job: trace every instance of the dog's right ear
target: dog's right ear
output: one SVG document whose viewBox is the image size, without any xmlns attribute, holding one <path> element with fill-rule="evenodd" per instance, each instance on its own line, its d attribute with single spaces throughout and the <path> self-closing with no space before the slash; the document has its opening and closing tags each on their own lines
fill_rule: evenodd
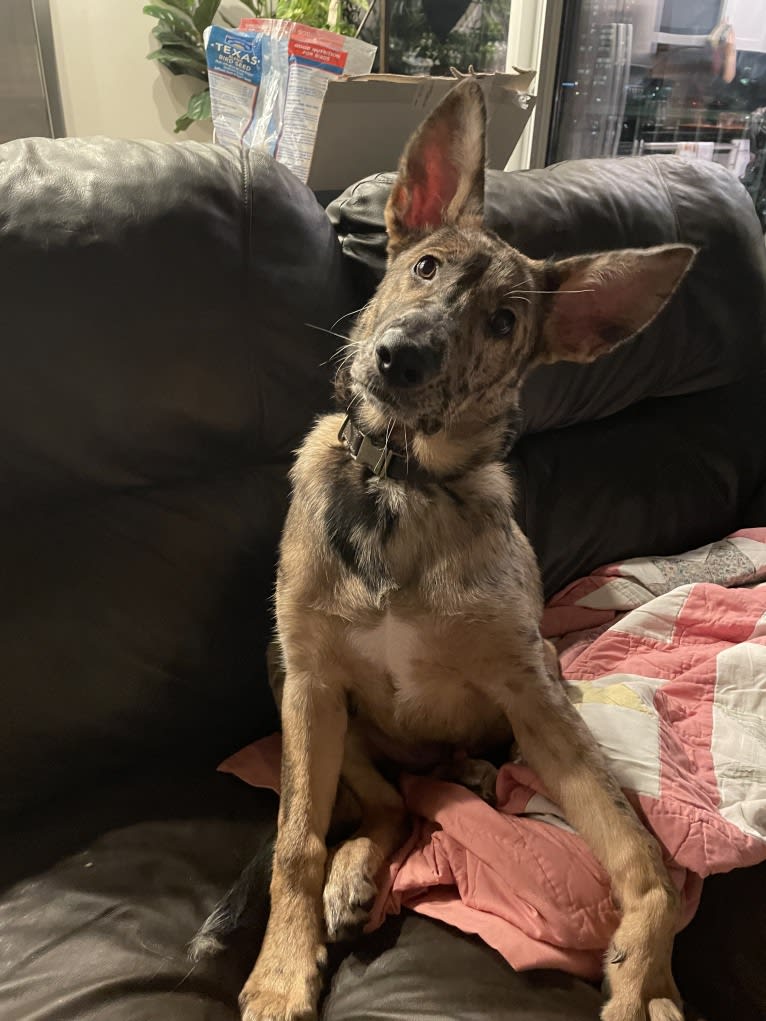
<svg viewBox="0 0 766 1021">
<path fill-rule="evenodd" d="M 385 210 L 385 219 L 389 237 L 389 253 L 393 254 L 444 224 L 482 224 L 484 208 L 484 183 L 486 108 L 481 88 L 475 79 L 466 78 L 452 89 L 409 140 L 399 164 L 398 174 Z"/>
</svg>

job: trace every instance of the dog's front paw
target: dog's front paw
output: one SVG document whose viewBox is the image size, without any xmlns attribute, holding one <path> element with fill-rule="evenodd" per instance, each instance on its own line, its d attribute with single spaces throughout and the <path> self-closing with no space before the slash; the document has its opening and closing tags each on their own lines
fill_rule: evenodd
<svg viewBox="0 0 766 1021">
<path fill-rule="evenodd" d="M 681 998 L 673 977 L 671 967 L 673 939 L 678 917 L 678 893 L 658 876 L 655 883 L 650 883 L 630 908 L 626 908 L 607 954 L 605 962 L 604 991 L 610 995 L 601 1013 L 602 1021 L 684 1021 Z"/>
<path fill-rule="evenodd" d="M 318 945 L 314 953 L 309 953 L 305 959 L 299 953 L 287 960 L 262 952 L 239 996 L 239 1003 L 242 1021 L 313 1021 L 316 1017 L 316 1006 L 318 998 L 321 972 L 326 963 L 326 948 Z"/>
<path fill-rule="evenodd" d="M 336 942 L 347 937 L 366 922 L 377 894 L 376 875 L 381 864 L 380 855 L 372 842 L 364 837 L 357 837 L 346 841 L 336 848 L 329 858 L 323 895 L 324 911 L 327 937 L 330 942 Z"/>
<path fill-rule="evenodd" d="M 302 977 L 300 969 L 296 967 L 294 971 L 279 970 L 270 974 L 261 975 L 263 970 L 257 965 L 238 997 L 242 1021 L 313 1021 L 316 1017 L 316 1006 L 319 989 L 319 969 L 313 969 L 309 975 Z M 322 947 L 321 956 L 325 953 Z"/>
<path fill-rule="evenodd" d="M 684 1021 L 683 1011 L 673 1000 L 666 997 L 651 998 L 644 1003 L 639 1002 L 623 1003 L 612 999 L 606 1004 L 601 1013 L 601 1021 Z"/>
<path fill-rule="evenodd" d="M 642 946 L 630 952 L 617 941 L 609 952 L 603 990 L 610 995 L 601 1013 L 602 1021 L 684 1021 L 680 995 L 673 979 L 669 964 L 669 950 L 666 961 L 651 960 L 651 954 Z"/>
<path fill-rule="evenodd" d="M 258 987 L 257 983 L 249 981 L 240 994 L 239 1001 L 242 1021 L 311 1021 L 317 1016 L 313 1004 L 294 997 L 290 991 L 280 991 Z"/>
</svg>

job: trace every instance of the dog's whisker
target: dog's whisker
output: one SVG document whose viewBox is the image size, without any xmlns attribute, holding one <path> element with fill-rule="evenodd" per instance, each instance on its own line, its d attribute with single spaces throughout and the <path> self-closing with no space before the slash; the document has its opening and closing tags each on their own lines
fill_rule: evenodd
<svg viewBox="0 0 766 1021">
<path fill-rule="evenodd" d="M 357 344 L 354 342 L 350 342 L 338 348 L 334 354 L 330 357 L 333 359 L 337 358 L 341 354 L 350 350 L 356 350 Z"/>
<path fill-rule="evenodd" d="M 335 329 L 338 325 L 343 320 L 360 313 L 367 309 L 371 302 L 368 301 L 367 303 L 358 309 L 352 311 L 345 314 L 338 318 L 332 326 L 331 329 Z"/>
<path fill-rule="evenodd" d="M 388 423 L 384 444 L 384 448 L 388 449 L 390 439 L 395 423 L 395 419 L 391 418 Z"/>
<path fill-rule="evenodd" d="M 347 407 L 347 413 L 350 413 L 356 404 L 361 402 L 364 398 L 364 392 L 360 390 L 359 392 L 352 396 L 351 400 Z"/>
<path fill-rule="evenodd" d="M 328 329 L 309 322 L 304 322 L 304 326 L 311 328 L 324 333 L 338 338 L 345 341 L 351 342 L 351 338 L 347 335 L 338 333 L 331 329 Z"/>
<path fill-rule="evenodd" d="M 345 355 L 337 365 L 337 371 L 340 372 L 342 368 L 350 362 L 354 357 L 357 351 L 353 350 Z"/>
<path fill-rule="evenodd" d="M 553 294 L 562 295 L 590 293 L 594 293 L 596 288 L 587 288 L 585 289 L 563 289 L 549 290 L 515 289 L 505 294 L 504 297 L 509 297 L 517 295 L 533 294 L 540 295 Z"/>
<path fill-rule="evenodd" d="M 342 355 L 344 356 L 338 367 L 342 367 L 346 362 L 352 358 L 356 351 L 357 347 L 356 342 L 351 342 L 340 347 L 326 360 L 320 364 L 326 366 L 334 362 Z"/>
</svg>

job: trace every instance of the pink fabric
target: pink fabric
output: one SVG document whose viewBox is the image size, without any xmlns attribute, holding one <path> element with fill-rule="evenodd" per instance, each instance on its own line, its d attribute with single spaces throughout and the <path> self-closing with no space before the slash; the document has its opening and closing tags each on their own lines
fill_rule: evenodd
<svg viewBox="0 0 766 1021">
<path fill-rule="evenodd" d="M 726 585 L 766 578 L 766 529 L 752 529 L 677 558 L 641 559 L 609 566 L 572 585 L 551 600 L 545 614 L 545 632 L 559 642 L 564 673 L 575 701 L 640 815 L 662 844 L 672 876 L 682 894 L 684 926 L 697 908 L 703 876 L 766 860 L 766 641 L 766 584 L 734 589 Z M 599 977 L 602 957 L 618 919 L 605 874 L 581 838 L 570 830 L 528 766 L 507 763 L 499 773 L 496 811 L 464 788 L 428 777 L 402 775 L 401 789 L 414 820 L 412 836 L 387 868 L 369 928 L 407 907 L 479 935 L 518 969 L 554 967 L 591 979 Z M 239 752 L 220 767 L 256 785 L 278 787 L 279 740 L 276 735 Z"/>
</svg>

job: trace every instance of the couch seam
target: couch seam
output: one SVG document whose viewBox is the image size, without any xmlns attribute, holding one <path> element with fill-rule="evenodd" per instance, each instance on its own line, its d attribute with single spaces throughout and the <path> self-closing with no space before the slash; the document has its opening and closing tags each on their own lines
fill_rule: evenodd
<svg viewBox="0 0 766 1021">
<path fill-rule="evenodd" d="M 242 298 L 247 300 L 250 276 L 250 257 L 252 230 L 252 206 L 250 194 L 250 181 L 249 166 L 244 149 L 239 148 L 241 198 L 243 205 L 242 234 L 243 256 Z"/>
<path fill-rule="evenodd" d="M 656 159 L 655 157 L 650 158 L 653 171 L 659 182 L 664 192 L 668 202 L 675 226 L 675 241 L 678 242 L 681 238 L 681 232 L 680 223 L 677 210 L 668 185 L 664 175 L 661 170 Z"/>
<path fill-rule="evenodd" d="M 253 229 L 252 174 L 247 150 L 239 148 L 241 199 L 243 207 L 242 218 L 242 267 L 241 298 L 243 310 L 247 311 L 250 297 L 250 293 Z M 256 435 L 261 441 L 265 432 L 265 399 L 254 346 L 250 343 L 247 347 L 250 370 L 250 375 L 253 384 L 254 398 L 257 404 L 255 426 Z"/>
</svg>

